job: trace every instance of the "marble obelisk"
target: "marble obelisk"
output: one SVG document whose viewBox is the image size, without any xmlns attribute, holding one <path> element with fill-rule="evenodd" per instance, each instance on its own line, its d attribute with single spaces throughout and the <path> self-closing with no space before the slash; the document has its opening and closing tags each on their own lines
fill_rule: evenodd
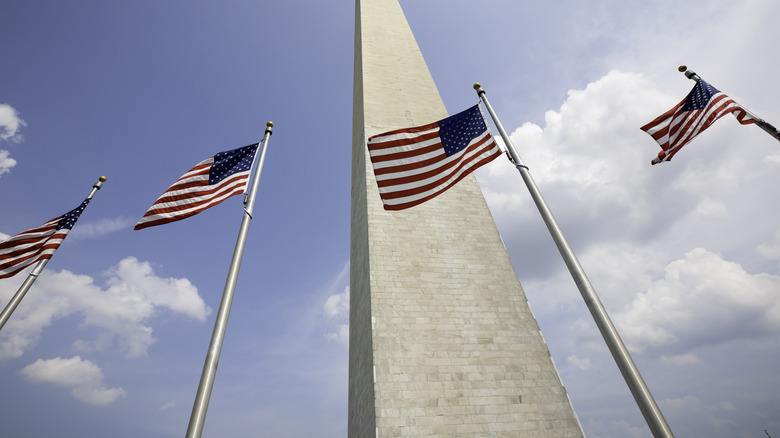
<svg viewBox="0 0 780 438">
<path fill-rule="evenodd" d="M 426 124 L 449 116 L 397 0 L 356 0 L 351 215 L 349 391 L 348 437 L 580 437 L 584 435 L 474 175 L 468 177 L 442 195 L 404 211 L 384 211 L 366 148 L 367 137 L 389 130 Z M 469 82 L 465 84 L 463 93 L 472 93 Z"/>
</svg>

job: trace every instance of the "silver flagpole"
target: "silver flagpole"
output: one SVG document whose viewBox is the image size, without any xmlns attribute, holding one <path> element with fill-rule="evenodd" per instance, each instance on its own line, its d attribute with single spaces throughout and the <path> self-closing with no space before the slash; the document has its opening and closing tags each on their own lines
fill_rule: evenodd
<svg viewBox="0 0 780 438">
<path fill-rule="evenodd" d="M 208 351 L 197 392 L 186 435 L 187 438 L 197 438 L 201 437 L 225 334 L 242 258 L 250 224 L 260 177 L 264 161 L 268 142 L 272 132 L 273 122 L 268 121 L 262 141 L 260 155 L 250 189 L 245 199 L 244 206 L 244 213 L 228 274 Z"/>
<path fill-rule="evenodd" d="M 36 265 L 22 284 L 0 315 L 0 330 L 1 330 L 37 278 L 42 272 L 48 261 L 48 259 L 41 259 Z M 94 195 L 102 186 L 107 179 L 105 176 L 99 177 L 99 181 L 94 184 L 92 189 L 86 199 L 92 199 Z"/>
<path fill-rule="evenodd" d="M 745 110 L 748 115 L 756 121 L 756 125 L 766 132 L 774 138 L 780 141 L 780 130 L 779 130 L 769 123 L 757 116 L 746 108 L 743 105 L 739 104 L 740 107 Z M 682 72 L 688 78 L 697 82 L 701 80 L 701 77 L 694 72 L 687 69 L 686 65 L 682 65 L 678 67 L 678 71 Z"/>
<path fill-rule="evenodd" d="M 566 239 L 528 171 L 528 167 L 521 160 L 511 140 L 504 129 L 490 104 L 482 87 L 477 83 L 474 88 L 488 110 L 510 154 L 510 160 L 519 171 L 546 225 L 590 312 L 642 413 L 654 437 L 673 438 L 673 434 L 640 374 L 629 353 Z"/>
</svg>

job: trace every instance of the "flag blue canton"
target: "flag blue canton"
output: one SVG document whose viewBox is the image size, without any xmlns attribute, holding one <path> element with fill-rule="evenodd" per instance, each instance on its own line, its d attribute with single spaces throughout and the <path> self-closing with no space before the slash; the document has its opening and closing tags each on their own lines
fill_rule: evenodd
<svg viewBox="0 0 780 438">
<path fill-rule="evenodd" d="M 477 104 L 471 108 L 467 110 L 439 121 L 439 134 L 445 154 L 449 157 L 459 152 L 468 146 L 471 141 L 479 136 L 487 130 L 483 116 Z"/>
<path fill-rule="evenodd" d="M 78 219 L 89 203 L 90 199 L 85 199 L 81 205 L 65 214 L 62 217 L 57 224 L 55 230 L 67 229 L 71 230 Z"/>
<path fill-rule="evenodd" d="M 720 92 L 708 83 L 700 79 L 686 98 L 686 103 L 682 106 L 681 111 L 692 111 L 704 109 L 714 94 Z"/>
<path fill-rule="evenodd" d="M 216 184 L 236 173 L 248 171 L 252 165 L 258 144 L 254 144 L 243 147 L 219 153 L 214 156 L 214 163 L 209 172 L 209 185 Z"/>
</svg>

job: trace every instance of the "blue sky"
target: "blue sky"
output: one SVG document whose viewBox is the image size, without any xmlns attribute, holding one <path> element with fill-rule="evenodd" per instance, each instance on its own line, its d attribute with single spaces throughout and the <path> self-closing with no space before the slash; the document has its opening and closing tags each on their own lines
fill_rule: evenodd
<svg viewBox="0 0 780 438">
<path fill-rule="evenodd" d="M 12 0 L 0 4 L 0 152 L 0 232 L 7 237 L 75 208 L 101 174 L 109 178 L 0 335 L 0 422 L 4 436 L 167 437 L 184 435 L 241 218 L 239 196 L 183 222 L 133 232 L 132 226 L 162 191 L 191 166 L 214 153 L 259 141 L 267 120 L 275 123 L 203 436 L 341 437 L 346 435 L 349 208 L 354 2 L 326 2 L 28 2 Z M 780 116 L 771 79 L 780 68 L 776 53 L 780 5 L 770 1 L 547 2 L 401 1 L 446 106 L 452 114 L 475 103 L 474 82 L 482 83 L 677 436 L 752 437 L 780 433 L 780 381 L 775 370 L 780 354 L 780 237 L 773 200 L 780 179 L 778 143 L 755 126 L 742 126 L 728 116 L 697 138 L 668 164 L 649 166 L 658 146 L 639 127 L 678 103 L 694 84 L 675 70 L 683 62 L 721 90 L 777 126 Z M 648 431 L 516 171 L 504 160 L 496 160 L 476 174 L 584 429 L 589 437 L 648 437 Z M 0 281 L 0 297 L 5 304 L 26 276 Z"/>
</svg>

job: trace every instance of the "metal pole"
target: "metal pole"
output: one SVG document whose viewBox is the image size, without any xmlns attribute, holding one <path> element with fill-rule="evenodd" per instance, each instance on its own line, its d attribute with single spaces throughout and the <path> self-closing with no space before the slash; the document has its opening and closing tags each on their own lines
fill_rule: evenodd
<svg viewBox="0 0 780 438">
<path fill-rule="evenodd" d="M 41 259 L 36 265 L 22 284 L 0 315 L 0 330 L 1 330 L 39 275 L 41 274 L 49 259 Z M 99 177 L 99 181 L 94 184 L 92 189 L 86 199 L 91 199 L 94 195 L 102 186 L 107 179 L 105 176 Z"/>
<path fill-rule="evenodd" d="M 511 140 L 504 129 L 489 102 L 481 85 L 477 83 L 474 88 L 488 110 L 507 148 L 513 163 L 519 171 L 551 235 L 590 312 L 642 413 L 654 437 L 673 438 L 673 434 L 640 374 L 630 355 L 580 264 L 528 171 L 528 167 L 523 164 Z"/>
<path fill-rule="evenodd" d="M 260 177 L 264 161 L 268 142 L 272 132 L 273 122 L 269 121 L 264 134 L 259 158 L 251 186 L 244 203 L 244 213 L 223 293 L 207 355 L 204 365 L 186 435 L 187 438 L 197 438 L 201 437 L 221 351 L 228 321 L 238 275 L 250 224 Z"/>
<path fill-rule="evenodd" d="M 742 105 L 738 105 L 746 112 L 748 116 L 749 116 L 755 120 L 755 124 L 774 138 L 780 141 L 780 130 L 779 130 L 769 123 L 757 116 Z M 678 71 L 682 72 L 688 78 L 697 82 L 701 80 L 701 77 L 694 72 L 687 69 L 686 65 L 682 65 L 678 67 Z"/>
<path fill-rule="evenodd" d="M 1 331 L 5 324 L 37 278 L 40 275 L 48 261 L 48 259 L 44 259 L 39 261 L 22 284 L 0 315 L 0 329 Z"/>
</svg>

